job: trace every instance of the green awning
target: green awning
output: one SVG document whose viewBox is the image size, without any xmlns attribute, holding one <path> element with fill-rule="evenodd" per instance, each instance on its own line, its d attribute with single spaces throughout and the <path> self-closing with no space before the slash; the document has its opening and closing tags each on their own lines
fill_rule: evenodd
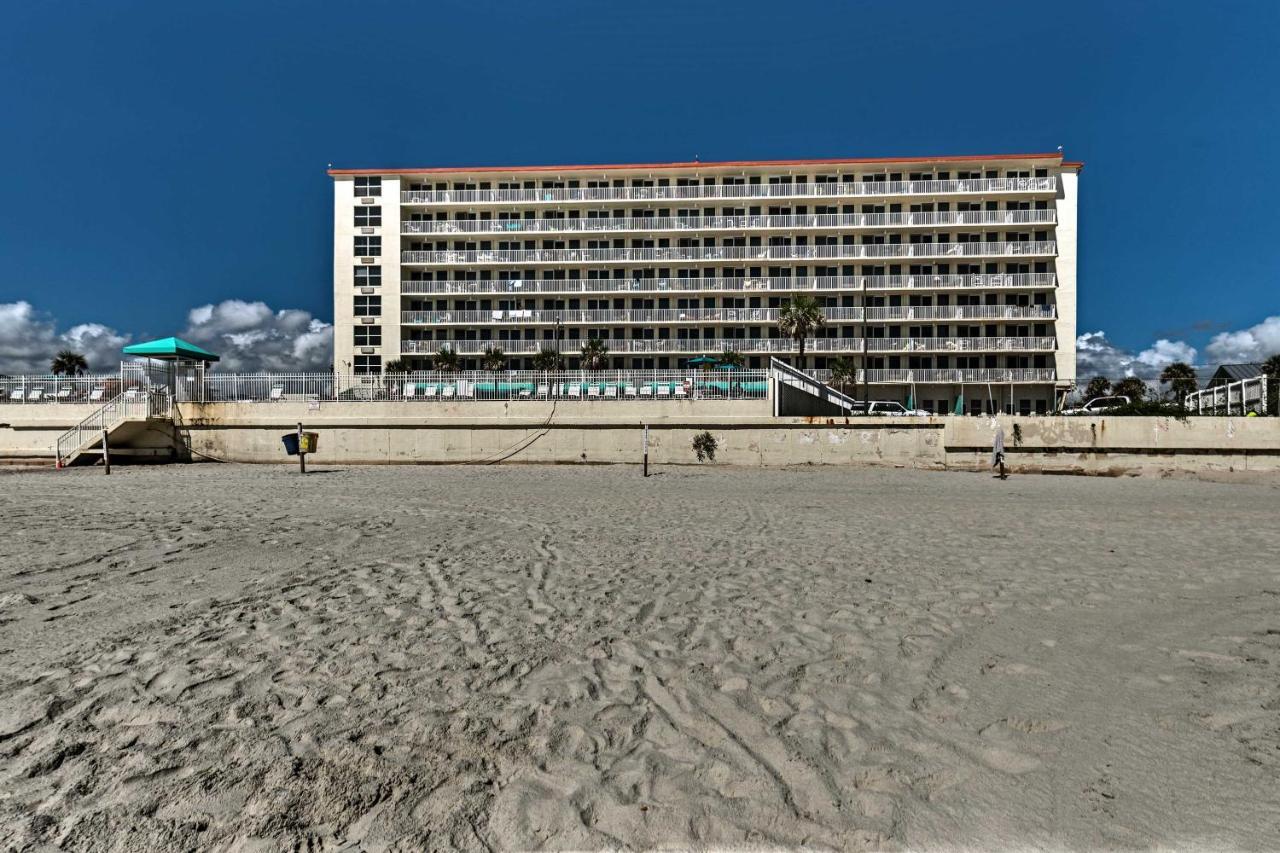
<svg viewBox="0 0 1280 853">
<path fill-rule="evenodd" d="M 184 360 L 210 362 L 216 362 L 220 360 L 218 356 L 200 347 L 175 337 L 169 337 L 127 346 L 123 350 L 123 354 L 165 360 Z"/>
</svg>

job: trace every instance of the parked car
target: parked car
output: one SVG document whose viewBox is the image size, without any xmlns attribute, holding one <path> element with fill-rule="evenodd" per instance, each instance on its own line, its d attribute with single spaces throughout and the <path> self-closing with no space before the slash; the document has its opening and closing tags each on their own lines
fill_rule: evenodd
<svg viewBox="0 0 1280 853">
<path fill-rule="evenodd" d="M 1063 415 L 1092 415 L 1101 414 L 1130 404 L 1131 400 L 1128 396 L 1117 395 L 1092 398 L 1082 406 L 1064 410 Z"/>
<path fill-rule="evenodd" d="M 897 417 L 912 416 L 926 417 L 931 415 L 931 412 L 915 409 L 908 409 L 901 403 L 890 401 L 869 401 L 866 405 L 866 414 Z"/>
</svg>

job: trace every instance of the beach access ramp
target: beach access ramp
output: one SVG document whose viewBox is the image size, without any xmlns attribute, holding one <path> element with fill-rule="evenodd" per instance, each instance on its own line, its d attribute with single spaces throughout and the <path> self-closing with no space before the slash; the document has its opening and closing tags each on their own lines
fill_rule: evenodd
<svg viewBox="0 0 1280 853">
<path fill-rule="evenodd" d="M 852 414 L 862 406 L 857 401 L 804 372 L 776 358 L 770 358 L 770 369 L 775 388 L 774 401 L 774 416 L 812 416 Z"/>
<path fill-rule="evenodd" d="M 152 422 L 158 421 L 167 423 L 171 421 L 172 401 L 167 389 L 153 390 L 131 389 L 113 398 L 88 417 L 58 437 L 56 448 L 56 467 L 61 468 L 76 464 L 91 464 L 102 454 L 104 438 L 109 449 L 117 444 L 123 445 L 137 434 L 146 430 Z M 133 453 L 122 448 L 119 452 Z"/>
</svg>

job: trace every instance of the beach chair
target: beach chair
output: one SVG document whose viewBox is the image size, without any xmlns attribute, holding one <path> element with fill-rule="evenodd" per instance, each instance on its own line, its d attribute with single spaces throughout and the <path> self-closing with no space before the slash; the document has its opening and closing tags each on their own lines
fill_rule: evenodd
<svg viewBox="0 0 1280 853">
<path fill-rule="evenodd" d="M 43 389 L 39 388 L 33 388 L 28 393 L 27 398 L 27 402 L 40 402 L 44 395 Z"/>
<path fill-rule="evenodd" d="M 22 401 L 24 394 L 22 389 L 18 388 L 11 391 L 8 398 L 11 401 Z"/>
<path fill-rule="evenodd" d="M 444 385 L 440 396 L 444 399 L 451 399 L 455 396 L 456 390 L 455 385 Z"/>
<path fill-rule="evenodd" d="M 466 382 L 460 382 L 457 389 L 457 397 L 460 399 L 474 399 L 476 395 L 475 392 L 475 384 L 468 381 Z"/>
<path fill-rule="evenodd" d="M 586 396 L 589 398 L 598 398 L 601 396 L 600 391 L 600 386 L 593 384 L 587 384 L 587 392 Z"/>
<path fill-rule="evenodd" d="M 550 396 L 550 386 L 545 383 L 537 385 L 536 396 L 540 398 L 546 398 Z"/>
<path fill-rule="evenodd" d="M 581 385 L 576 383 L 569 385 L 567 396 L 572 399 L 572 398 L 581 399 L 582 394 Z"/>
<path fill-rule="evenodd" d="M 521 399 L 528 399 L 532 397 L 533 391 L 532 387 L 527 385 L 520 385 L 517 396 Z"/>
<path fill-rule="evenodd" d="M 414 397 L 416 393 L 416 383 L 412 382 L 406 382 L 403 387 L 403 399 L 410 399 Z"/>
<path fill-rule="evenodd" d="M 633 398 L 637 397 L 637 387 L 628 382 L 623 386 L 622 395 L 627 398 Z"/>
<path fill-rule="evenodd" d="M 618 399 L 618 386 L 610 384 L 605 386 L 603 396 L 606 398 Z"/>
<path fill-rule="evenodd" d="M 687 398 L 687 393 L 684 385 L 680 383 L 676 383 L 673 388 L 674 398 Z"/>
<path fill-rule="evenodd" d="M 57 393 L 55 399 L 59 402 L 64 402 L 70 400 L 74 391 L 69 385 L 60 389 Z"/>
<path fill-rule="evenodd" d="M 654 394 L 654 387 L 650 384 L 643 384 L 639 390 L 639 397 L 652 397 Z"/>
<path fill-rule="evenodd" d="M 272 402 L 280 402 L 284 400 L 284 390 L 283 386 L 275 386 L 271 388 L 269 397 Z"/>
<path fill-rule="evenodd" d="M 656 396 L 659 398 L 670 398 L 671 394 L 671 386 L 666 383 L 660 383 L 657 387 L 657 392 Z"/>
<path fill-rule="evenodd" d="M 435 384 L 427 384 L 424 389 L 424 398 L 436 398 L 439 390 L 439 387 Z"/>
<path fill-rule="evenodd" d="M 101 387 L 97 387 L 92 389 L 87 400 L 90 402 L 100 402 L 103 400 L 105 393 L 105 388 Z"/>
</svg>

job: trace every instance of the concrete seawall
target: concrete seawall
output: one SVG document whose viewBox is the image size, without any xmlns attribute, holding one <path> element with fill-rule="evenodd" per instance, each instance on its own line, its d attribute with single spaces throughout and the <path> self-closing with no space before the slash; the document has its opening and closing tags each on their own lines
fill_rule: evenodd
<svg viewBox="0 0 1280 853">
<path fill-rule="evenodd" d="M 639 463 L 644 425 L 650 426 L 650 459 L 653 464 L 693 464 L 692 437 L 710 431 L 719 443 L 717 462 L 736 465 L 777 466 L 812 464 L 877 465 L 966 470 L 986 470 L 996 420 L 1005 426 L 1008 464 L 1014 471 L 1106 475 L 1221 475 L 1280 472 L 1280 418 L 1082 418 L 1078 417 L 798 418 L 770 418 L 768 401 L 671 401 L 636 404 L 613 402 L 540 403 L 251 403 L 179 404 L 177 434 L 193 458 L 266 463 L 286 462 L 279 436 L 301 423 L 322 435 L 315 464 L 424 464 L 503 461 L 539 463 Z M 0 457 L 52 457 L 57 434 L 90 413 L 91 406 L 0 406 Z M 162 430 L 148 430 L 146 441 L 152 445 L 165 436 Z"/>
</svg>

